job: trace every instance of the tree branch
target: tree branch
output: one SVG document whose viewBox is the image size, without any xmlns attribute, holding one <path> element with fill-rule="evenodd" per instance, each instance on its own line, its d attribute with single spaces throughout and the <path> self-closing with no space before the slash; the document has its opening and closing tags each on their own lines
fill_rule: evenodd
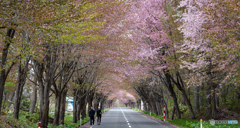
<svg viewBox="0 0 240 128">
<path fill-rule="evenodd" d="M 38 86 L 36 82 L 33 81 L 27 77 L 27 79 L 35 85 Z"/>
</svg>

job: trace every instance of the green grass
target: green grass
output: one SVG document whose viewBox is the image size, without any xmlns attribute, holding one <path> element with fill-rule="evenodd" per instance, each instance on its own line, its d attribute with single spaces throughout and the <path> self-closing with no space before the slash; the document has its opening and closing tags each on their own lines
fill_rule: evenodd
<svg viewBox="0 0 240 128">
<path fill-rule="evenodd" d="M 69 127 L 73 128 L 76 127 L 80 125 L 80 120 L 77 121 L 77 123 L 72 123 L 73 119 L 72 112 L 67 112 L 69 113 L 65 113 L 64 124 L 63 126 L 62 124 L 58 126 L 54 126 L 51 124 L 48 125 L 48 128 L 56 128 L 67 127 L 71 128 Z M 84 118 L 81 122 L 81 124 L 83 124 L 89 121 L 90 119 L 91 118 L 88 117 Z M 50 114 L 48 115 L 53 118 L 54 117 L 54 113 L 52 113 Z"/>
<path fill-rule="evenodd" d="M 200 128 L 200 120 L 186 119 L 175 119 L 173 120 L 166 120 L 166 121 L 182 128 Z M 240 128 L 240 124 L 218 124 L 212 125 L 211 126 L 210 121 L 203 121 L 202 124 L 203 128 Z M 157 118 L 161 120 L 163 120 L 163 116 L 157 115 L 153 113 L 151 113 L 151 116 Z M 150 116 L 150 112 L 146 111 L 147 112 L 141 112 L 143 113 Z M 136 111 L 138 111 L 138 109 L 134 108 L 130 108 Z M 238 122 L 240 122 L 239 119 Z"/>
<path fill-rule="evenodd" d="M 37 127 L 38 118 L 38 114 L 31 114 L 28 112 L 20 111 L 19 115 L 19 119 L 18 120 L 13 118 L 13 113 L 7 113 L 7 115 L 2 116 L 0 119 L 0 128 L 8 128 L 12 127 L 19 128 L 30 128 Z"/>
<path fill-rule="evenodd" d="M 78 127 L 80 125 L 80 120 L 77 121 L 77 123 L 72 123 L 73 118 L 69 113 L 65 113 L 65 119 L 64 123 L 66 123 L 64 125 L 54 126 L 51 124 L 48 125 L 48 128 L 54 128 L 67 127 L 71 128 Z M 87 122 L 89 122 L 90 118 L 87 116 L 86 118 L 81 121 L 81 124 L 83 124 Z M 103 113 L 107 112 L 110 108 L 108 108 L 104 110 Z M 53 113 L 48 116 L 54 117 L 54 113 Z"/>
<path fill-rule="evenodd" d="M 103 110 L 102 113 L 104 113 L 111 109 L 112 108 L 107 108 Z"/>
<path fill-rule="evenodd" d="M 64 122 L 65 124 L 64 125 L 54 126 L 51 124 L 48 125 L 48 128 L 60 128 L 63 127 L 61 128 L 65 127 L 74 128 L 79 126 L 80 124 L 80 120 L 77 121 L 77 123 L 72 123 L 72 116 L 68 117 L 70 116 L 65 116 L 65 121 Z M 89 117 L 85 117 L 87 118 L 83 119 L 81 123 L 83 124 L 89 121 L 91 119 Z"/>
<path fill-rule="evenodd" d="M 173 120 L 166 120 L 169 122 L 178 126 L 180 126 L 186 128 L 200 128 L 200 120 L 186 119 L 175 119 Z M 240 126 L 240 124 L 218 124 L 212 125 L 211 126 L 210 121 L 203 121 L 202 124 L 203 128 L 239 128 Z"/>
<path fill-rule="evenodd" d="M 20 128 L 31 128 L 38 127 L 38 123 L 39 115 L 36 113 L 32 114 L 28 113 L 30 112 L 20 111 L 19 115 L 19 119 L 17 120 L 13 118 L 13 113 L 9 113 L 1 117 L 0 118 L 0 128 L 7 128 L 11 127 Z M 48 125 L 48 128 L 58 128 L 65 127 L 74 128 L 80 125 L 80 119 L 79 121 L 78 119 L 77 123 L 72 123 L 73 119 L 72 112 L 68 112 L 70 113 L 65 113 L 64 124 L 65 125 L 54 126 L 51 124 Z M 89 121 L 91 119 L 87 116 L 86 118 L 81 121 L 82 125 L 83 124 Z M 108 108 L 104 110 L 103 113 L 108 111 L 111 108 Z M 54 113 L 50 114 L 48 115 L 53 118 L 54 117 Z"/>
</svg>

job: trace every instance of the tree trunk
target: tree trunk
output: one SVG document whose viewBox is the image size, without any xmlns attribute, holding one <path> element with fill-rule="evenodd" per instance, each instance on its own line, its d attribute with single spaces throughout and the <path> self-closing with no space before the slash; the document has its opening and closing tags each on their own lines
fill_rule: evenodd
<svg viewBox="0 0 240 128">
<path fill-rule="evenodd" d="M 200 110 L 202 106 L 203 108 L 204 104 L 204 99 L 206 99 L 204 96 L 204 92 L 203 94 L 204 90 L 204 85 L 203 83 L 201 87 L 200 88 L 200 92 L 199 90 L 200 94 L 199 92 L 200 98 L 200 102 L 199 100 L 200 104 L 199 102 L 200 106 Z"/>
<path fill-rule="evenodd" d="M 100 102 L 100 107 L 103 111 L 105 109 L 104 105 L 105 107 L 105 95 L 104 97 Z"/>
<path fill-rule="evenodd" d="M 159 108 L 158 106 L 159 110 L 158 108 L 159 112 L 159 115 L 163 115 L 162 110 L 162 106 L 163 104 L 159 102 L 158 104 Z"/>
<path fill-rule="evenodd" d="M 79 101 L 77 107 L 77 120 L 80 120 L 81 108 L 81 101 Z"/>
<path fill-rule="evenodd" d="M 3 93 L 3 100 L 4 98 L 2 109 L 5 109 L 5 105 L 7 97 L 7 93 Z"/>
<path fill-rule="evenodd" d="M 210 89 L 211 91 L 211 87 L 208 83 L 207 87 L 208 86 L 206 93 L 207 98 L 206 103 L 207 110 L 206 112 L 208 115 L 211 111 L 211 94 Z"/>
<path fill-rule="evenodd" d="M 29 111 L 32 115 L 34 113 L 35 105 L 36 107 L 37 97 L 37 87 L 36 85 L 33 87 L 33 91 L 31 97 L 31 102 L 30 111 Z"/>
<path fill-rule="evenodd" d="M 216 95 L 215 93 L 216 99 L 216 107 L 219 107 L 219 86 L 217 86 Z"/>
<path fill-rule="evenodd" d="M 75 97 L 74 95 L 73 108 L 73 123 L 77 123 L 77 107 L 78 101 L 77 103 L 78 99 L 78 90 L 74 90 L 74 93 Z"/>
<path fill-rule="evenodd" d="M 179 107 L 177 101 L 176 94 L 174 98 L 173 96 L 174 106 L 174 111 L 176 111 L 177 118 L 180 119 L 181 119 L 181 115 Z"/>
<path fill-rule="evenodd" d="M 82 119 L 86 118 L 86 102 L 84 102 L 84 104 L 82 108 L 81 114 L 82 116 L 81 117 Z"/>
<path fill-rule="evenodd" d="M 93 103 L 92 105 L 93 99 L 93 93 L 89 93 L 88 100 L 88 108 L 90 111 L 90 107 L 93 107 Z"/>
<path fill-rule="evenodd" d="M 174 119 L 175 107 L 174 105 L 172 112 L 171 120 L 173 120 Z"/>
<path fill-rule="evenodd" d="M 82 116 L 81 117 L 82 119 L 86 118 L 87 115 L 86 114 L 87 109 L 86 111 L 87 103 L 87 99 L 86 94 L 83 98 L 84 100 L 83 101 L 83 105 L 81 113 Z M 86 93 L 85 91 L 84 93 Z"/>
<path fill-rule="evenodd" d="M 41 127 L 46 128 L 48 124 L 48 118 L 49 104 L 49 97 L 50 89 L 51 83 L 50 85 L 51 81 L 49 78 L 49 80 L 46 84 L 45 82 L 44 93 L 44 100 L 43 98 L 44 102 L 42 113 L 41 123 Z"/>
<path fill-rule="evenodd" d="M 63 91 L 62 96 L 61 104 L 60 111 L 60 122 L 59 120 L 60 124 L 64 124 L 64 120 L 66 107 L 66 98 L 68 89 L 67 91 L 67 89 Z"/>
<path fill-rule="evenodd" d="M 93 102 L 93 109 L 96 111 L 98 107 L 98 103 L 97 99 L 94 99 Z"/>
<path fill-rule="evenodd" d="M 152 108 L 153 110 L 151 111 L 157 115 L 158 113 L 156 105 L 156 103 L 152 101 L 151 104 L 152 102 Z"/>
<path fill-rule="evenodd" d="M 196 86 L 195 89 L 196 92 L 195 97 L 195 112 L 199 112 L 200 111 L 199 102 L 199 86 Z"/>
<path fill-rule="evenodd" d="M 177 81 L 175 81 L 170 75 L 171 80 L 174 82 L 177 87 L 182 93 L 183 98 L 185 101 L 189 109 L 191 116 L 192 119 L 195 119 L 195 115 L 190 101 L 188 98 L 188 96 L 186 92 L 184 87 L 183 82 L 182 80 L 179 72 L 176 73 Z"/>
<path fill-rule="evenodd" d="M 176 94 L 173 89 L 173 87 L 171 81 L 171 75 L 170 75 L 168 70 L 164 70 L 165 77 L 167 81 L 166 85 L 165 85 L 170 93 L 170 94 L 173 99 L 175 108 L 174 112 L 176 109 L 177 118 L 180 119 L 181 119 L 181 115 L 180 110 L 179 108 L 177 99 Z M 162 78 L 160 77 L 160 79 L 164 79 Z"/>
<path fill-rule="evenodd" d="M 147 109 L 147 105 L 145 100 L 143 100 L 144 110 L 146 113 Z"/>
<path fill-rule="evenodd" d="M 213 99 L 212 111 L 212 115 L 215 120 L 217 116 L 216 102 L 216 92 L 215 91 L 216 87 L 213 83 L 212 88 L 213 93 L 213 97 L 212 101 Z"/>
<path fill-rule="evenodd" d="M 80 120 L 80 115 L 83 108 L 85 104 L 85 96 L 83 96 L 85 94 L 85 91 L 84 90 L 81 90 L 81 91 L 80 90 L 78 96 L 81 97 L 81 99 L 78 99 L 78 106 L 77 107 L 78 107 L 78 111 L 77 111 L 77 120 Z M 82 96 L 83 96 L 83 97 Z"/>
<path fill-rule="evenodd" d="M 193 110 L 192 107 L 191 103 L 190 102 L 184 89 L 180 92 L 182 92 L 183 97 L 185 100 L 190 112 L 192 120 L 193 119 L 195 119 L 195 115 Z"/>
<path fill-rule="evenodd" d="M 53 125 L 58 126 L 59 124 L 59 118 L 60 120 L 59 116 L 60 118 L 60 113 L 61 99 L 62 101 L 61 97 L 61 93 L 56 91 L 55 94 L 55 98 L 56 96 L 55 101 L 55 109 L 54 118 Z"/>
<path fill-rule="evenodd" d="M 9 72 L 10 72 L 11 68 L 13 65 L 14 64 L 13 62 L 11 67 L 10 66 L 8 70 L 6 70 L 6 65 L 8 52 L 11 41 L 11 40 L 14 36 L 15 30 L 13 29 L 8 29 L 7 32 L 7 36 L 6 34 L 7 39 L 4 44 L 4 47 L 2 53 L 2 57 L 0 65 L 1 65 L 0 70 L 1 70 L 0 81 L 0 107 L 1 105 L 2 107 L 3 95 L 5 83 L 6 80 Z M 0 108 L 0 116 L 1 114 L 1 107 Z"/>
<path fill-rule="evenodd" d="M 22 95 L 24 84 L 25 86 L 27 76 L 28 68 L 29 59 L 26 60 L 24 64 L 23 66 L 21 62 L 21 57 L 19 60 L 19 66 L 17 85 L 15 98 L 14 107 L 14 113 L 13 117 L 16 119 L 20 118 L 19 117 L 19 112 L 20 106 Z"/>
<path fill-rule="evenodd" d="M 42 112 L 41 124 L 41 127 L 46 128 L 48 124 L 48 120 L 49 106 L 49 99 L 50 89 L 53 81 L 54 75 L 55 66 L 56 58 L 56 52 L 55 48 L 52 48 L 52 49 L 48 47 L 47 50 L 48 50 L 47 54 L 45 58 L 46 66 L 45 81 L 43 93 L 43 104 L 44 102 Z M 53 47 L 55 47 L 54 45 Z"/>
<path fill-rule="evenodd" d="M 38 83 L 39 88 L 39 92 L 40 106 L 39 121 L 41 121 L 42 117 L 43 110 L 44 98 L 43 93 L 44 95 L 44 89 L 43 80 L 44 68 L 43 63 L 39 62 L 35 60 L 32 60 L 34 65 L 34 71 L 36 75 L 37 85 Z"/>
<path fill-rule="evenodd" d="M 177 117 L 179 119 L 181 119 L 181 115 L 180 110 L 178 104 L 176 95 L 171 84 L 170 86 L 169 84 L 168 89 L 170 93 L 172 98 L 173 98 L 174 104 L 174 108 L 175 110 L 173 111 L 176 111 Z"/>
</svg>

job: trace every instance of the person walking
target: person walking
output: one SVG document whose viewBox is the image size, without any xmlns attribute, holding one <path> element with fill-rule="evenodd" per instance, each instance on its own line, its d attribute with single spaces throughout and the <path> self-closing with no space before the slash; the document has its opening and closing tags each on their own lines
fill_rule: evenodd
<svg viewBox="0 0 240 128">
<path fill-rule="evenodd" d="M 102 112 L 100 108 L 101 107 L 98 107 L 97 114 L 97 121 L 99 126 L 101 122 L 101 116 Z"/>
<path fill-rule="evenodd" d="M 92 106 L 90 110 L 89 110 L 90 124 L 91 126 L 93 124 L 94 126 L 94 120 L 95 110 L 94 112 L 93 108 Z"/>
</svg>

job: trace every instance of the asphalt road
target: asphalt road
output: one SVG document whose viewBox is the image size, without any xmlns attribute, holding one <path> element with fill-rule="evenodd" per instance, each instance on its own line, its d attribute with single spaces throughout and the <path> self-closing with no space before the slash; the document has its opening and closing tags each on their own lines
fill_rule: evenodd
<svg viewBox="0 0 240 128">
<path fill-rule="evenodd" d="M 96 124 L 96 119 L 95 121 L 95 125 L 94 125 L 89 128 L 173 128 L 172 126 L 158 122 L 148 118 L 140 113 L 141 112 L 137 112 L 128 108 L 118 107 L 119 108 L 114 108 L 110 110 L 104 115 L 103 115 L 101 124 L 99 125 Z"/>
</svg>

